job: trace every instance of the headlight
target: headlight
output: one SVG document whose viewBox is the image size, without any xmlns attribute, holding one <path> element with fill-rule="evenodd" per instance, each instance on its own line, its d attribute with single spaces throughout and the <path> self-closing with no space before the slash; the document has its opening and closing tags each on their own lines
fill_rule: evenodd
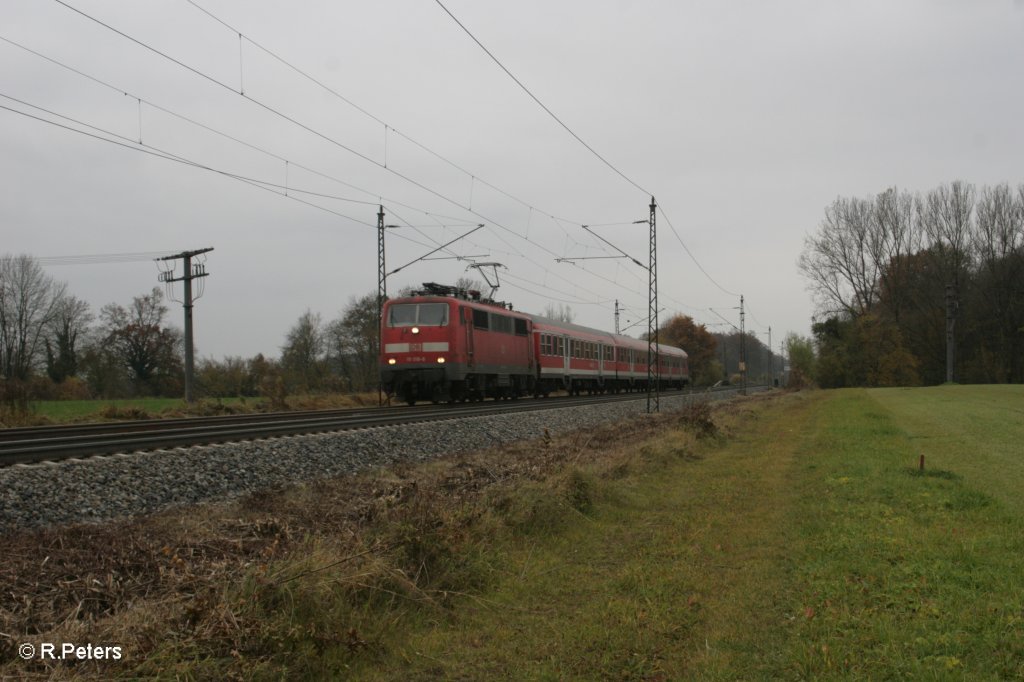
<svg viewBox="0 0 1024 682">
<path fill-rule="evenodd" d="M 444 364 L 446 361 L 444 357 L 438 357 L 437 359 L 437 363 L 442 364 Z"/>
<path fill-rule="evenodd" d="M 395 358 L 389 358 L 388 360 L 388 364 L 391 365 L 395 365 L 397 361 L 396 360 Z"/>
<path fill-rule="evenodd" d="M 420 331 L 421 330 L 417 327 L 415 326 L 411 328 L 411 333 L 414 334 L 414 335 L 419 333 Z"/>
</svg>

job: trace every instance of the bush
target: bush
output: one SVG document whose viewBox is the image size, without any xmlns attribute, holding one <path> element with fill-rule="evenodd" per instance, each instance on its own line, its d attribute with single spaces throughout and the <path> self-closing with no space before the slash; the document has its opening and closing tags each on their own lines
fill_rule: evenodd
<svg viewBox="0 0 1024 682">
<path fill-rule="evenodd" d="M 719 429 L 714 420 L 710 405 L 706 402 L 689 403 L 681 412 L 679 419 L 681 426 L 693 432 L 700 439 L 714 437 L 719 434 Z"/>
</svg>

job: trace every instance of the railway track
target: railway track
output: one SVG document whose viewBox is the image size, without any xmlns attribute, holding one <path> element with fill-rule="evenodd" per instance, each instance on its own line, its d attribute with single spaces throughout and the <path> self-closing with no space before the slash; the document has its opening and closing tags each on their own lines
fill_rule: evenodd
<svg viewBox="0 0 1024 682">
<path fill-rule="evenodd" d="M 75 425 L 0 429 L 0 466 L 86 457 L 105 454 L 126 453 L 266 438 L 320 433 L 522 411 L 558 408 L 644 398 L 644 394 L 631 393 L 586 397 L 567 397 L 443 405 L 287 412 Z M 733 387 L 726 387 L 715 391 L 739 391 Z M 678 390 L 661 394 L 665 396 L 679 395 Z"/>
</svg>

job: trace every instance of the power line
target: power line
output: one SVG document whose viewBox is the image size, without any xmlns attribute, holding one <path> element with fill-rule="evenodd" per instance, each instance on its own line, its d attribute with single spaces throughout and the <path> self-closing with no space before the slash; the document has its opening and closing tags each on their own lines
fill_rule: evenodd
<svg viewBox="0 0 1024 682">
<path fill-rule="evenodd" d="M 379 162 L 372 158 L 353 149 L 333 138 L 309 126 L 263 102 L 245 94 L 242 88 L 236 89 L 217 79 L 189 65 L 184 62 L 169 55 L 151 46 L 146 43 L 127 34 L 73 6 L 62 0 L 55 0 L 57 3 L 89 20 L 94 22 L 153 53 L 206 80 L 242 97 L 269 112 L 338 147 L 354 155 L 363 160 L 391 173 L 397 177 L 428 193 L 476 216 L 483 219 L 488 225 L 492 225 L 504 231 L 508 232 L 547 253 L 557 257 L 556 253 L 544 245 L 537 242 L 519 233 L 498 221 L 480 212 L 475 210 L 470 206 L 465 206 L 460 202 L 442 193 L 427 186 L 422 183 Z M 480 180 L 476 175 L 469 172 L 442 156 L 409 138 L 403 135 L 405 137 L 416 144 L 470 176 L 475 181 Z M 288 197 L 305 204 L 336 214 L 364 225 L 373 226 L 368 223 L 331 210 L 314 203 L 301 200 L 293 197 Z M 480 181 L 484 184 L 530 208 L 531 210 L 535 210 L 533 206 L 485 181 Z M 518 255 L 527 260 L 536 263 L 509 243 L 499 233 L 491 231 L 495 236 Z M 607 281 L 618 287 L 622 286 L 618 283 L 608 279 L 579 266 L 575 266 L 586 272 L 590 275 Z M 381 123 L 391 130 L 395 129 L 350 102 L 354 106 L 365 114 Z M 625 179 L 629 181 L 639 189 L 643 189 L 612 166 L 608 164 L 611 167 Z M 272 53 L 262 46 L 249 39 L 251 43 L 264 50 L 276 58 L 280 59 L 277 55 Z M 568 282 L 574 284 L 557 274 L 549 271 L 541 266 L 544 271 Z M 546 214 L 557 223 L 564 220 L 556 217 L 550 214 Z M 214 172 L 221 172 L 214 169 L 190 162 L 198 167 L 203 167 Z M 229 174 L 226 175 L 248 182 L 249 180 Z M 608 163 L 598 154 L 591 149 L 592 152 L 607 164 Z M 586 146 L 581 139 L 569 130 L 578 140 Z M 261 187 L 266 190 L 273 191 L 268 187 Z M 164 158 L 173 158 L 173 156 L 165 156 Z M 230 26 L 225 22 L 221 21 L 226 26 Z M 294 68 L 291 64 L 288 64 L 289 67 Z M 447 12 L 443 5 L 440 6 Z M 295 69 L 301 73 L 301 70 Z M 254 186 L 262 186 L 258 184 Z M 281 60 L 284 63 L 288 63 Z"/>
<path fill-rule="evenodd" d="M 235 27 L 201 6 L 193 0 L 186 0 L 189 4 L 229 30 L 247 41 L 287 67 L 318 86 L 384 127 L 385 131 L 389 130 L 399 135 L 413 144 L 468 176 L 475 182 L 479 182 L 533 211 L 544 213 L 529 203 L 483 179 L 423 144 L 401 132 L 396 128 L 344 96 L 271 50 L 240 31 Z M 484 215 L 472 210 L 472 206 L 463 206 L 457 202 L 446 197 L 441 197 L 502 229 L 508 231 L 531 244 L 554 255 L 550 250 L 529 238 L 528 234 L 524 236 Z M 560 223 L 569 221 L 549 214 L 545 214 L 559 226 L 569 239 L 573 239 Z M 529 259 L 501 237 L 496 234 L 499 239 L 519 256 Z M 388 170 L 385 159 L 385 164 L 375 164 Z M 614 225 L 620 223 L 607 223 L 604 225 Z M 395 173 L 406 180 L 406 176 Z"/>
<path fill-rule="evenodd" d="M 724 288 L 708 273 L 696 258 L 683 241 L 663 209 L 659 206 L 662 216 L 669 225 L 673 234 L 684 250 L 694 263 L 706 277 L 710 281 L 720 290 L 728 295 L 735 297 L 739 295 Z"/>
<path fill-rule="evenodd" d="M 287 194 L 275 190 L 273 183 L 250 178 L 219 169 L 143 144 L 132 141 L 128 143 L 85 131 L 0 104 L 1 109 L 66 130 L 137 152 L 218 174 L 270 192 L 276 195 L 346 219 L 365 226 L 373 227 L 372 224 L 315 203 Z M 103 133 L 123 140 L 128 139 L 115 133 L 85 123 L 0 93 L 0 96 Z M 397 233 L 396 237 L 420 246 L 429 247 L 429 245 Z M 57 265 L 62 263 L 52 263 Z"/>
<path fill-rule="evenodd" d="M 6 106 L 0 105 L 2 109 L 73 132 L 142 153 L 225 176 L 266 190 L 287 198 L 294 198 L 277 190 L 283 190 L 286 186 L 267 181 L 249 177 L 210 166 L 144 143 L 137 142 L 116 133 L 78 120 L 5 94 L 0 92 L 0 97 L 4 98 L 102 133 L 118 139 L 112 139 L 37 116 Z M 350 201 L 355 201 L 344 198 L 292 187 L 291 191 L 318 197 Z M 360 224 L 371 226 L 371 224 L 356 218 L 307 202 L 317 207 Z"/>
<path fill-rule="evenodd" d="M 637 189 L 647 195 L 653 194 L 646 190 L 626 175 L 612 164 L 589 145 L 545 105 L 499 60 L 484 46 L 440 0 L 434 0 L 449 16 L 497 65 L 533 100 L 574 138 L 609 168 Z"/>
<path fill-rule="evenodd" d="M 137 262 L 150 262 L 155 259 L 171 254 L 172 250 L 153 252 L 117 253 L 113 254 L 87 254 L 60 256 L 50 256 L 36 257 L 35 259 L 40 265 L 47 266 L 80 265 L 105 264 Z"/>
<path fill-rule="evenodd" d="M 440 0 L 434 0 L 462 30 L 536 103 L 563 128 L 604 164 L 634 187 L 649 195 L 653 194 L 626 175 L 590 146 L 555 114 L 536 96 L 485 46 L 481 42 Z M 662 215 L 670 227 L 672 232 L 685 251 L 705 276 L 717 287 L 724 292 L 734 296 L 739 295 L 727 290 L 711 277 L 685 244 L 663 209 L 659 206 Z"/>
<path fill-rule="evenodd" d="M 227 90 L 238 95 L 269 112 L 346 151 L 445 201 L 482 219 L 488 226 L 492 225 L 517 237 L 554 256 L 558 255 L 546 247 L 518 233 L 504 224 L 461 203 L 375 160 L 312 128 L 266 104 L 237 90 L 223 82 L 147 44 L 72 6 L 62 0 L 53 0 L 61 5 L 138 45 Z M 516 249 L 498 234 L 494 233 L 496 237 L 523 258 L 530 259 Z"/>
<path fill-rule="evenodd" d="M 110 83 L 1 35 L 0 40 L 113 91 L 136 100 L 171 116 L 253 150 L 320 177 L 337 183 L 368 195 L 378 197 L 378 201 L 363 201 L 330 195 L 330 198 L 368 205 L 376 205 L 386 198 L 378 194 L 345 181 L 339 178 L 302 164 L 196 120 Z M 431 217 L 430 212 L 387 197 L 387 203 L 405 207 Z M 471 222 L 448 216 L 440 216 L 465 225 L 476 224 Z M 127 141 L 137 142 L 126 137 L 107 131 L 103 131 Z M 93 127 L 81 122 L 75 121 L 82 125 Z M 66 118 L 58 114 L 52 114 Z"/>
<path fill-rule="evenodd" d="M 384 127 L 385 133 L 389 131 L 401 137 L 432 156 L 464 174 L 475 182 L 478 182 L 533 211 L 542 212 L 528 202 L 489 182 L 475 173 L 468 170 L 447 157 L 408 135 L 340 93 L 336 90 L 278 54 L 203 7 L 193 0 L 185 0 L 198 10 L 282 64 L 362 114 Z"/>
</svg>

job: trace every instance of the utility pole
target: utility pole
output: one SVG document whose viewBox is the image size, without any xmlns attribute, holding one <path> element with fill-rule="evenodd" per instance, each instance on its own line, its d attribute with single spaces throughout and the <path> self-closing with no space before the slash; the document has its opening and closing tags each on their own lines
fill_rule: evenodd
<svg viewBox="0 0 1024 682">
<path fill-rule="evenodd" d="M 728 382 L 729 377 L 727 367 L 727 335 L 723 332 L 722 337 L 723 368 L 723 381 Z"/>
<path fill-rule="evenodd" d="M 785 348 L 785 341 L 780 341 L 780 362 L 781 366 L 780 371 L 780 387 L 785 387 L 787 383 L 786 378 L 786 374 L 785 367 L 786 363 Z"/>
<path fill-rule="evenodd" d="M 747 372 L 745 334 L 745 323 L 744 298 L 741 294 L 740 309 L 740 366 L 742 386 L 742 394 L 747 396 Z"/>
<path fill-rule="evenodd" d="M 397 225 L 384 225 L 384 211 L 383 206 L 379 204 L 378 221 L 378 285 L 377 308 L 377 355 L 380 356 L 382 348 L 382 311 L 383 303 L 387 300 L 386 279 L 388 275 L 385 264 L 385 230 L 391 228 L 397 228 Z M 383 392 L 378 371 L 378 405 L 383 405 Z"/>
<path fill-rule="evenodd" d="M 656 230 L 656 204 L 655 199 L 652 195 L 650 205 L 649 230 L 649 304 L 648 327 L 648 379 L 647 412 L 660 412 L 660 351 L 657 338 L 658 324 L 657 265 Z"/>
<path fill-rule="evenodd" d="M 213 247 L 190 251 L 185 251 L 181 253 L 156 259 L 164 261 L 183 259 L 183 273 L 181 277 L 174 277 L 174 270 L 160 272 L 157 280 L 169 284 L 179 281 L 184 281 L 184 306 L 185 379 L 185 399 L 187 403 L 195 402 L 194 389 L 194 354 L 193 331 L 193 297 L 192 280 L 208 276 L 203 263 L 192 263 L 192 257 L 212 251 Z"/>
<path fill-rule="evenodd" d="M 768 328 L 768 344 L 767 348 L 768 352 L 769 368 L 768 377 L 769 375 L 769 386 L 770 388 L 774 386 L 774 360 L 772 350 L 772 344 L 771 340 L 772 336 L 771 325 Z"/>
<path fill-rule="evenodd" d="M 956 298 L 956 293 L 954 285 L 946 285 L 946 382 L 951 384 L 955 379 L 955 331 L 956 315 L 958 311 L 958 302 Z"/>
<path fill-rule="evenodd" d="M 620 334 L 620 317 L 619 302 L 616 298 L 615 302 L 614 321 L 614 327 L 616 335 Z"/>
<path fill-rule="evenodd" d="M 378 220 L 378 285 L 377 308 L 377 356 L 381 358 L 382 346 L 382 306 L 387 297 L 386 290 L 385 230 L 384 221 L 384 211 L 381 203 L 377 216 Z M 383 405 L 383 390 L 380 371 L 378 368 L 378 406 Z"/>
</svg>

